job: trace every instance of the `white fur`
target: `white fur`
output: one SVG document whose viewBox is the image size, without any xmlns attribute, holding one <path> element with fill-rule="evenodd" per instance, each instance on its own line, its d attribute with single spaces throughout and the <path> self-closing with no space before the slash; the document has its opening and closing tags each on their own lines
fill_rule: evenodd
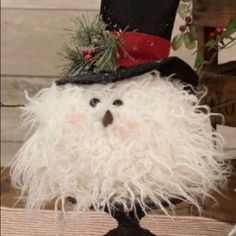
<svg viewBox="0 0 236 236">
<path fill-rule="evenodd" d="M 52 199 L 63 200 L 69 196 L 76 198 L 78 203 L 75 210 L 79 212 L 89 210 L 90 205 L 97 209 L 102 209 L 106 204 L 109 209 L 121 203 L 128 212 L 137 203 L 146 208 L 147 198 L 165 211 L 162 202 L 172 198 L 180 198 L 199 207 L 199 197 L 203 199 L 212 190 L 217 190 L 217 187 L 225 182 L 229 169 L 227 165 L 221 160 L 222 154 L 222 137 L 211 128 L 209 108 L 205 106 L 200 106 L 198 97 L 184 90 L 185 85 L 179 82 L 172 82 L 165 78 L 161 78 L 150 73 L 142 76 L 111 84 L 83 86 L 71 85 L 59 87 L 53 84 L 51 88 L 43 89 L 35 98 L 29 98 L 29 103 L 24 109 L 25 121 L 33 130 L 33 134 L 25 143 L 17 155 L 11 171 L 13 185 L 22 189 L 23 193 L 27 195 L 27 207 L 31 209 L 40 208 Z M 110 110 L 114 118 L 113 124 L 105 128 L 102 124 L 101 120 L 107 110 Z M 98 98 L 102 101 L 94 108 L 89 105 L 89 100 L 94 97 Z M 118 98 L 124 102 L 124 106 L 116 107 L 111 103 Z"/>
</svg>

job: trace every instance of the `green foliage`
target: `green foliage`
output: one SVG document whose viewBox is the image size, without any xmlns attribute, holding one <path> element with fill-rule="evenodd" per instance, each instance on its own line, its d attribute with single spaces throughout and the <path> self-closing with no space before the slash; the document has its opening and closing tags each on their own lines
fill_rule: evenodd
<svg viewBox="0 0 236 236">
<path fill-rule="evenodd" d="M 189 23 L 186 19 L 190 17 L 192 17 L 192 1 L 190 0 L 181 0 L 178 10 L 178 13 L 183 20 L 185 20 L 185 25 L 180 26 L 180 31 L 183 31 L 182 32 L 173 37 L 172 43 L 172 47 L 174 50 L 178 50 L 183 44 L 187 49 L 192 49 L 196 48 L 197 44 L 197 36 L 196 29 L 192 21 Z M 216 49 L 223 50 L 224 48 L 228 48 L 235 44 L 236 38 L 232 36 L 236 31 L 236 18 L 230 21 L 224 30 L 222 30 L 222 33 L 218 31 L 213 32 L 213 34 L 215 33 L 216 34 L 215 39 L 209 39 L 209 40 L 203 47 L 207 49 L 208 50 Z M 195 68 L 200 69 L 201 69 L 204 64 L 206 63 L 199 52 L 199 48 L 198 50 L 196 50 Z"/>
<path fill-rule="evenodd" d="M 189 32 L 191 36 L 191 38 L 196 40 L 197 38 L 197 32 L 196 28 L 192 23 L 190 26 L 189 24 L 188 30 L 189 28 Z"/>
<path fill-rule="evenodd" d="M 201 68 L 204 62 L 204 60 L 200 53 L 198 52 L 196 56 L 195 61 L 194 68 L 199 69 Z"/>
<path fill-rule="evenodd" d="M 173 38 L 172 43 L 172 47 L 174 50 L 178 50 L 182 45 L 184 41 L 184 33 L 182 33 L 177 35 Z"/>
<path fill-rule="evenodd" d="M 190 3 L 188 2 L 190 1 L 181 1 L 178 8 L 178 13 L 182 19 L 186 19 L 184 18 L 187 17 L 191 12 L 191 8 L 192 8 Z M 189 3 L 186 3 L 187 2 Z"/>
<path fill-rule="evenodd" d="M 186 33 L 181 33 L 175 36 L 172 41 L 172 48 L 175 50 L 177 50 L 184 44 L 186 48 L 190 49 L 194 49 L 196 46 L 196 39 L 192 36 L 191 32 L 184 32 Z"/>
<path fill-rule="evenodd" d="M 196 41 L 192 36 L 190 32 L 186 32 L 185 34 L 184 32 L 184 44 L 186 48 L 190 49 L 194 49 L 196 46 Z"/>
<path fill-rule="evenodd" d="M 85 68 L 86 64 L 84 60 L 84 56 L 76 49 L 71 48 L 67 46 L 65 46 L 61 55 L 69 61 L 68 65 L 64 68 L 64 77 L 73 76 L 77 75 L 78 74 Z"/>
<path fill-rule="evenodd" d="M 99 46 L 100 50 L 95 58 L 94 62 L 95 64 L 95 70 L 96 72 L 105 71 L 116 71 L 117 67 L 116 57 L 117 53 L 117 46 L 121 44 L 118 37 L 113 34 L 109 32 L 107 32 L 105 36 L 105 39 L 107 40 L 101 41 L 101 43 Z"/>
<path fill-rule="evenodd" d="M 115 71 L 117 68 L 116 56 L 118 47 L 122 47 L 122 42 L 119 35 L 113 33 L 106 30 L 106 26 L 100 17 L 96 17 L 90 21 L 86 19 L 83 15 L 82 18 L 77 18 L 73 23 L 73 29 L 69 31 L 70 43 L 66 45 L 63 49 L 62 56 L 69 61 L 68 65 L 64 68 L 64 77 L 69 77 L 77 75 L 81 73 L 86 70 L 91 70 L 95 72 L 108 71 Z M 89 57 L 86 58 L 85 51 L 87 51 Z"/>
<path fill-rule="evenodd" d="M 225 31 L 224 32 L 223 36 L 226 38 L 230 38 L 232 34 L 236 32 L 236 18 L 234 19 L 232 19 L 227 26 Z"/>
<path fill-rule="evenodd" d="M 211 39 L 203 46 L 209 50 L 215 49 L 222 50 L 231 46 L 235 43 L 236 39 L 232 37 L 232 34 L 236 32 L 236 18 L 229 22 L 222 34 L 217 35 L 216 39 Z M 197 53 L 195 63 L 195 68 L 199 69 L 200 68 L 202 67 L 205 62 L 199 52 L 198 50 Z M 227 41 L 225 44 L 225 40 Z"/>
<path fill-rule="evenodd" d="M 178 13 L 183 20 L 185 20 L 185 25 L 180 26 L 183 27 L 185 27 L 184 32 L 182 32 L 175 36 L 172 41 L 172 47 L 174 50 L 178 50 L 183 44 L 186 48 L 191 49 L 192 49 L 196 47 L 196 30 L 194 25 L 190 22 L 186 20 L 188 18 L 192 19 L 192 4 L 191 0 L 182 0 L 179 5 L 178 12 Z M 182 31 L 182 29 L 179 30 Z"/>
<path fill-rule="evenodd" d="M 82 18 L 76 18 L 74 22 L 74 29 L 71 33 L 71 42 L 77 47 L 82 47 L 86 48 L 91 47 L 95 45 L 101 41 L 103 32 L 106 30 L 106 26 L 104 22 L 97 16 L 93 18 L 94 19 L 90 22 L 83 14 Z"/>
</svg>

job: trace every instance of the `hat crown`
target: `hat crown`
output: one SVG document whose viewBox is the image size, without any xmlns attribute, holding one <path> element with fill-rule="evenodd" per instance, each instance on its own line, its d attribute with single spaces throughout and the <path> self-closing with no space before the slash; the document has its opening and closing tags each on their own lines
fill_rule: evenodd
<svg viewBox="0 0 236 236">
<path fill-rule="evenodd" d="M 179 4 L 179 0 L 102 0 L 101 5 L 101 14 L 104 21 L 107 25 L 107 29 L 111 31 L 117 31 L 126 29 L 128 26 L 128 31 L 136 30 L 136 31 L 148 34 L 154 35 L 170 40 L 172 32 L 176 14 L 177 9 Z"/>
<path fill-rule="evenodd" d="M 79 25 L 83 28 L 76 29 L 82 32 L 83 40 L 84 34 L 89 36 L 90 43 L 89 46 L 95 50 L 91 51 L 86 48 L 78 52 L 78 45 L 74 48 L 69 48 L 67 54 L 71 62 L 65 75 L 62 79 L 57 81 L 57 85 L 62 85 L 67 83 L 82 84 L 90 84 L 101 83 L 103 84 L 115 82 L 130 78 L 155 70 L 159 71 L 164 78 L 170 76 L 174 79 L 179 79 L 194 86 L 198 85 L 198 77 L 195 71 L 186 63 L 180 59 L 175 57 L 168 57 L 171 36 L 178 6 L 180 0 L 102 0 L 101 5 L 101 9 L 102 21 L 99 17 L 97 22 L 92 22 L 91 26 L 84 28 L 83 22 Z M 97 26 L 98 30 L 96 33 L 90 34 L 90 30 L 94 30 Z M 104 45 L 102 52 L 96 45 Z M 121 31 L 127 30 L 118 34 L 113 31 Z M 87 41 L 86 44 L 80 45 L 87 47 Z M 75 36 L 78 37 L 78 31 Z M 90 39 L 93 34 L 93 40 Z M 88 59 L 85 57 L 89 55 Z"/>
</svg>

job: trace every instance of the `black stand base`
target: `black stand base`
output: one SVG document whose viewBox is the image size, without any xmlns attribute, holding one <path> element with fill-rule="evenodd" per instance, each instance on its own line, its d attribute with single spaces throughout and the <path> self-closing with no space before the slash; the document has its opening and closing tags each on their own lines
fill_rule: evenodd
<svg viewBox="0 0 236 236">
<path fill-rule="evenodd" d="M 142 218 L 143 218 L 145 214 L 142 208 L 138 205 L 136 205 L 136 211 L 131 211 L 128 213 L 124 212 L 122 207 L 118 207 L 114 210 L 111 211 L 113 212 L 109 212 L 108 209 L 105 209 L 106 212 L 111 213 L 112 217 L 116 219 L 118 222 L 118 227 L 110 231 L 106 234 L 103 236 L 157 236 L 149 231 L 149 230 L 141 228 L 139 223 L 141 219 Z M 183 200 L 177 199 L 170 199 L 171 203 L 173 204 L 177 204 L 181 202 Z M 76 199 L 72 198 L 73 197 L 68 197 L 68 201 L 69 201 L 74 204 L 76 204 Z M 150 205 L 149 209 L 154 209 L 156 208 L 154 205 L 148 204 Z M 169 206 L 169 204 L 164 202 L 163 205 L 167 207 Z"/>
<path fill-rule="evenodd" d="M 125 228 L 118 226 L 117 228 L 110 231 L 106 234 L 103 236 L 157 236 L 153 234 L 150 231 L 139 227 L 135 228 Z"/>
<path fill-rule="evenodd" d="M 149 230 L 141 228 L 139 223 L 141 218 L 145 215 L 142 209 L 138 207 L 136 209 L 136 216 L 134 212 L 135 211 L 132 211 L 128 213 L 123 212 L 122 208 L 118 208 L 118 209 L 112 211 L 112 217 L 116 219 L 118 222 L 118 227 L 110 231 L 106 234 L 103 236 L 157 236 L 153 234 L 149 231 Z"/>
</svg>

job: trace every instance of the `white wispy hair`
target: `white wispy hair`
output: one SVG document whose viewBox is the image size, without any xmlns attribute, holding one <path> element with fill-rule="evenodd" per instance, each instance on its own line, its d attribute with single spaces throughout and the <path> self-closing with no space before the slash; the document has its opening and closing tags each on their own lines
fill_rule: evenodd
<svg viewBox="0 0 236 236">
<path fill-rule="evenodd" d="M 24 125 L 29 126 L 32 134 L 18 153 L 11 169 L 12 182 L 14 186 L 22 190 L 22 194 L 27 196 L 26 208 L 31 209 L 43 208 L 48 201 L 55 199 L 63 204 L 68 196 L 75 198 L 77 202 L 75 212 L 88 211 L 92 205 L 97 211 L 106 208 L 110 209 L 121 204 L 127 212 L 135 208 L 137 204 L 146 210 L 150 201 L 167 213 L 162 202 L 167 202 L 173 207 L 169 200 L 173 198 L 181 199 L 196 206 L 200 209 L 200 200 L 210 195 L 210 191 L 217 191 L 218 187 L 225 183 L 230 167 L 223 161 L 223 138 L 211 127 L 210 120 L 211 115 L 209 108 L 199 104 L 200 100 L 197 96 L 185 90 L 186 85 L 177 81 L 173 82 L 168 78 L 161 78 L 157 72 L 153 72 L 135 78 L 105 85 L 98 84 L 86 86 L 68 85 L 57 87 L 54 83 L 51 87 L 40 91 L 34 98 L 28 98 L 29 102 L 23 110 L 25 121 Z M 108 127 L 104 127 L 101 121 L 107 109 L 111 112 L 114 120 Z M 101 102 L 94 108 L 88 104 L 92 98 L 98 98 Z M 124 105 L 117 107 L 112 104 L 115 99 L 121 99 Z"/>
</svg>

